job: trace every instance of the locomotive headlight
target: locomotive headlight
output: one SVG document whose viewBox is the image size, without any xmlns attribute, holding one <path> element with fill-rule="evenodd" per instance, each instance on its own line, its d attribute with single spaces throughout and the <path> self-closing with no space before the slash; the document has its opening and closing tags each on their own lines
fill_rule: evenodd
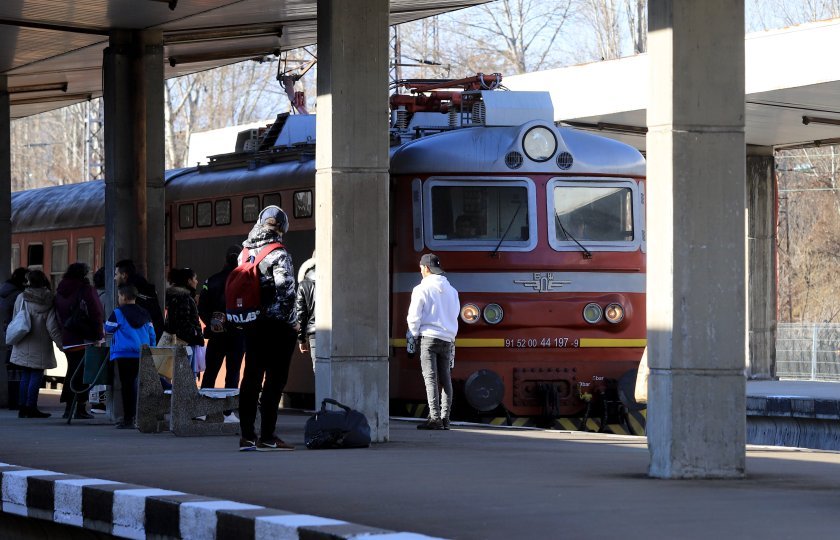
<svg viewBox="0 0 840 540">
<path fill-rule="evenodd" d="M 528 157 L 533 160 L 539 162 L 547 161 L 555 152 L 557 148 L 557 141 L 553 132 L 549 129 L 543 126 L 536 126 L 527 131 L 523 138 L 522 143 L 523 149 Z"/>
<path fill-rule="evenodd" d="M 591 324 L 594 324 L 600 321 L 602 316 L 602 308 L 597 303 L 591 303 L 586 305 L 583 311 L 583 316 L 586 321 Z"/>
<path fill-rule="evenodd" d="M 481 312 L 480 308 L 474 304 L 465 304 L 461 309 L 460 316 L 463 321 L 469 324 L 473 324 L 479 320 Z"/>
<path fill-rule="evenodd" d="M 484 319 L 487 323 L 495 325 L 502 321 L 504 312 L 501 306 L 497 304 L 489 304 L 484 308 L 483 315 Z"/>
<path fill-rule="evenodd" d="M 605 310 L 605 317 L 607 321 L 614 324 L 622 321 L 624 317 L 624 309 L 621 305 L 616 303 L 612 303 L 607 306 Z"/>
</svg>

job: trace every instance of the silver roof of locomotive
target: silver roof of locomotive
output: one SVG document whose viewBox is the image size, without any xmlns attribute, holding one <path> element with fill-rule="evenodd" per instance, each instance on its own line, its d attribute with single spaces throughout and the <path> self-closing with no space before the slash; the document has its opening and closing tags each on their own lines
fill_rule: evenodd
<svg viewBox="0 0 840 540">
<path fill-rule="evenodd" d="M 391 174 L 453 174 L 468 173 L 507 174 L 596 174 L 639 176 L 645 175 L 645 159 L 634 147 L 614 140 L 565 127 L 555 127 L 550 95 L 546 92 L 516 92 L 482 91 L 481 96 L 482 110 L 479 116 L 473 115 L 472 122 L 479 122 L 413 140 L 402 145 L 394 151 L 391 162 Z M 543 126 L 553 131 L 557 140 L 557 148 L 552 158 L 542 162 L 530 160 L 522 147 L 522 139 L 526 132 L 536 126 Z M 564 151 L 572 155 L 573 163 L 568 169 L 560 169 L 555 158 Z M 506 155 L 510 152 L 518 152 L 522 158 L 521 166 L 513 169 L 506 164 Z"/>
</svg>

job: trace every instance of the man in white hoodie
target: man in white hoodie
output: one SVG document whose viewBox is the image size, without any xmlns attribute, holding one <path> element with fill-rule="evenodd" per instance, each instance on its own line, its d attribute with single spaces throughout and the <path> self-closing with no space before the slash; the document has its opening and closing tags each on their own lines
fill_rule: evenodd
<svg viewBox="0 0 840 540">
<path fill-rule="evenodd" d="M 441 267 L 439 258 L 433 254 L 424 254 L 420 260 L 421 283 L 413 289 L 407 317 L 409 339 L 419 339 L 421 368 L 425 384 L 429 409 L 429 417 L 427 421 L 418 425 L 418 429 L 438 430 L 449 429 L 449 416 L 452 404 L 452 385 L 450 371 L 453 362 L 460 307 L 458 293 L 450 284 Z M 442 389 L 442 395 L 437 394 L 439 383 Z"/>
</svg>

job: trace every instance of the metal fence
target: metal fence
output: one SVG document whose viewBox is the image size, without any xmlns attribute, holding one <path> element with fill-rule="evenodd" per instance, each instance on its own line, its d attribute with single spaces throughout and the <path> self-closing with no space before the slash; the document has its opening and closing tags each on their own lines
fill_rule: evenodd
<svg viewBox="0 0 840 540">
<path fill-rule="evenodd" d="M 840 381 L 840 324 L 826 323 L 779 323 L 777 327 L 776 348 L 776 375 L 780 378 L 806 380 Z"/>
</svg>

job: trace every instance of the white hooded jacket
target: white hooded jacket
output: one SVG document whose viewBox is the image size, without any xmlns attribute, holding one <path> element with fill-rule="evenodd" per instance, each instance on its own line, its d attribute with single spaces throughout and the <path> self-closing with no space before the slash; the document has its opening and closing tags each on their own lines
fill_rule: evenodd
<svg viewBox="0 0 840 540">
<path fill-rule="evenodd" d="M 409 333 L 413 336 L 422 336 L 435 338 L 454 343 L 457 332 L 460 305 L 457 291 L 451 286 L 446 277 L 434 273 L 423 278 L 420 284 L 413 289 L 407 319 Z"/>
</svg>

